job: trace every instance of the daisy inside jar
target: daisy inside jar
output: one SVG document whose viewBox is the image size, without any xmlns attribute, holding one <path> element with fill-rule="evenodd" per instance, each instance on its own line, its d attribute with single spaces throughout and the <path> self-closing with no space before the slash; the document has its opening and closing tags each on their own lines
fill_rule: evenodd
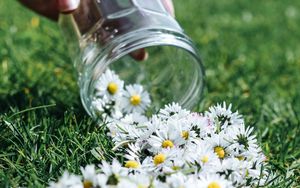
<svg viewBox="0 0 300 188">
<path fill-rule="evenodd" d="M 113 118 L 123 117 L 127 114 L 136 113 L 140 114 L 144 114 L 147 110 L 147 109 L 151 104 L 151 100 L 148 92 L 144 89 L 142 85 L 136 84 L 130 85 L 125 85 L 123 80 L 121 80 L 117 74 L 113 70 L 107 69 L 102 75 L 99 80 L 95 82 L 95 96 L 92 102 L 93 107 L 96 112 L 100 117 L 104 118 L 103 115 L 107 116 L 107 115 Z"/>
<path fill-rule="evenodd" d="M 96 119 L 106 119 L 102 114 L 107 114 L 114 119 L 124 118 L 124 114 L 137 113 L 149 117 L 157 112 L 164 106 L 172 102 L 177 103 L 188 109 L 193 107 L 200 99 L 203 86 L 203 76 L 201 64 L 191 49 L 179 48 L 173 45 L 155 45 L 153 46 L 141 46 L 150 56 L 142 60 L 137 60 L 130 55 L 135 49 L 135 46 L 130 49 L 128 45 L 121 49 L 111 51 L 109 56 L 91 56 L 92 63 L 85 68 L 80 80 L 81 88 L 81 98 L 84 106 L 88 113 Z M 187 133 L 183 133 L 183 136 L 187 141 L 189 136 Z M 174 112 L 175 117 L 177 112 Z"/>
</svg>

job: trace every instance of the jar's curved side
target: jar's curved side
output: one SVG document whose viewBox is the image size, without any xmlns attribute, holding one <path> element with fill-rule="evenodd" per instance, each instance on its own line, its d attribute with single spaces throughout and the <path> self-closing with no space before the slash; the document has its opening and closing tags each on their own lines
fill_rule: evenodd
<svg viewBox="0 0 300 188">
<path fill-rule="evenodd" d="M 194 46 L 187 36 L 181 33 L 159 28 L 157 29 L 144 29 L 129 33 L 120 37 L 114 38 L 110 43 L 105 46 L 101 46 L 98 50 L 93 49 L 97 55 L 93 55 L 88 59 L 83 59 L 86 61 L 82 71 L 81 77 L 79 82 L 81 90 L 80 92 L 83 105 L 86 110 L 92 117 L 96 117 L 96 116 L 91 107 L 93 98 L 94 83 L 105 70 L 111 64 L 130 53 L 138 49 L 156 46 L 171 46 L 182 49 L 190 54 L 195 60 L 195 70 L 193 70 L 195 74 L 193 80 L 189 87 L 189 91 L 186 91 L 185 96 L 181 97 L 180 101 L 173 101 L 178 102 L 186 108 L 190 108 L 194 105 L 195 101 L 199 101 L 201 94 L 202 96 L 204 81 L 204 69 L 200 57 L 196 51 Z"/>
</svg>

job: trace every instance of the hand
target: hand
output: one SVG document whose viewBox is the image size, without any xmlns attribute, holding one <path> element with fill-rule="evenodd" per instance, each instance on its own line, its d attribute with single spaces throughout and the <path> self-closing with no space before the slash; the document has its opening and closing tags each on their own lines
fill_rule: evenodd
<svg viewBox="0 0 300 188">
<path fill-rule="evenodd" d="M 59 13 L 62 12 L 72 11 L 76 9 L 79 6 L 80 0 L 19 0 L 22 4 L 36 12 L 44 16 L 56 21 L 58 20 Z"/>
<path fill-rule="evenodd" d="M 79 6 L 80 0 L 19 0 L 22 4 L 36 12 L 53 20 L 57 20 L 58 18 L 59 12 L 70 12 L 74 10 Z M 170 13 L 170 14 L 174 16 L 174 9 L 173 5 L 172 0 L 161 0 L 165 7 Z"/>
<path fill-rule="evenodd" d="M 64 13 L 68 13 L 74 11 L 79 6 L 80 0 L 19 0 L 22 4 L 36 12 L 53 20 L 57 21 L 60 12 Z M 140 49 L 135 51 L 130 54 L 135 60 L 140 60 L 138 61 L 146 60 L 148 56 L 148 53 L 144 50 L 146 49 Z M 169 13 L 173 16 L 175 16 L 174 11 L 172 0 L 161 0 L 163 4 Z"/>
</svg>

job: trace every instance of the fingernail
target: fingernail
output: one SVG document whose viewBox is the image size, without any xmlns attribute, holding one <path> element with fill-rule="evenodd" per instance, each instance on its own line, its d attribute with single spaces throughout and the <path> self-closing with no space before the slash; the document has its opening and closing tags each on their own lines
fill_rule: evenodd
<svg viewBox="0 0 300 188">
<path fill-rule="evenodd" d="M 147 60 L 149 55 L 148 54 L 145 49 L 141 49 L 137 50 L 133 52 L 130 53 L 130 56 L 134 59 L 138 61 L 143 61 Z"/>
<path fill-rule="evenodd" d="M 80 0 L 58 0 L 59 11 L 62 13 L 69 13 L 77 9 L 80 3 Z"/>
</svg>

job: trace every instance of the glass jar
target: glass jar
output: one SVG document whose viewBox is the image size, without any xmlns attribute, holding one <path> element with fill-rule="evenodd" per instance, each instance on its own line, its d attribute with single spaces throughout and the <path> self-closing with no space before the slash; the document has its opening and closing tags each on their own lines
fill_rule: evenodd
<svg viewBox="0 0 300 188">
<path fill-rule="evenodd" d="M 79 83 L 82 102 L 89 115 L 96 118 L 98 114 L 93 102 L 102 96 L 98 94 L 99 80 L 108 69 L 113 71 L 123 81 L 125 85 L 134 84 L 140 84 L 149 94 L 151 102 L 147 112 L 151 113 L 156 112 L 161 107 L 171 102 L 175 102 L 189 109 L 199 102 L 203 87 L 203 69 L 201 61 L 191 40 L 186 36 L 181 28 L 174 18 L 168 13 L 161 0 L 82 0 L 78 9 L 70 14 L 60 14 L 59 23 L 67 42 L 71 57 L 74 58 L 75 66 L 79 73 Z M 129 55 L 142 48 L 148 54 L 148 58 L 144 57 L 144 61 L 137 61 Z"/>
</svg>

